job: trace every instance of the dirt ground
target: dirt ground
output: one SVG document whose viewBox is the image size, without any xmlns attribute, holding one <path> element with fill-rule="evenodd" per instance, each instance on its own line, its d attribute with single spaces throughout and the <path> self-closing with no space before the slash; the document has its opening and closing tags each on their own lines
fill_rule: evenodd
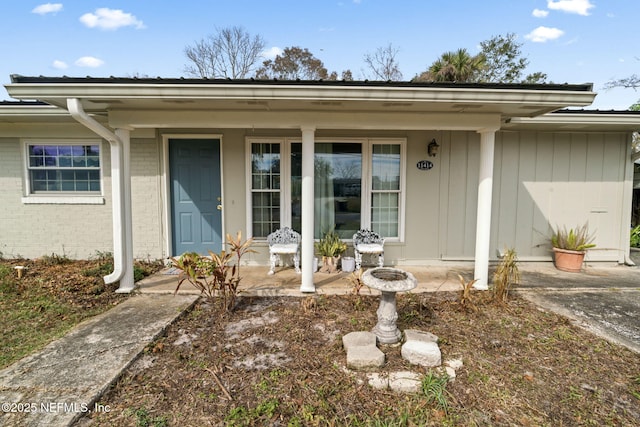
<svg viewBox="0 0 640 427">
<path fill-rule="evenodd" d="M 640 355 L 601 339 L 572 325 L 566 318 L 544 311 L 515 295 L 507 304 L 494 303 L 487 292 L 473 294 L 475 309 L 460 306 L 458 293 L 441 293 L 405 294 L 398 296 L 398 328 L 424 330 L 437 335 L 444 360 L 459 359 L 464 363 L 444 390 L 425 386 L 423 393 L 406 394 L 374 389 L 367 384 L 367 373 L 348 370 L 341 336 L 354 331 L 369 330 L 375 325 L 378 296 L 253 297 L 239 298 L 237 309 L 223 318 L 215 306 L 204 299 L 167 331 L 167 335 L 153 343 L 99 402 L 112 408 L 108 413 L 93 414 L 79 425 L 219 426 L 224 425 L 355 425 L 568 426 L 640 426 Z M 387 360 L 380 373 L 410 370 L 428 377 L 429 371 L 402 360 L 399 346 L 381 346 Z M 434 370 L 431 379 L 443 376 Z"/>
</svg>

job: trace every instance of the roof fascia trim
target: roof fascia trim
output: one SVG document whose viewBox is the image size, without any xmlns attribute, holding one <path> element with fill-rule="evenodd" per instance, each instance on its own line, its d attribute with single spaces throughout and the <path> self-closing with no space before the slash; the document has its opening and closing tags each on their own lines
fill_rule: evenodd
<svg viewBox="0 0 640 427">
<path fill-rule="evenodd" d="M 108 84 L 74 83 L 57 84 L 53 83 L 13 83 L 5 86 L 9 94 L 16 99 L 31 99 L 46 100 L 74 98 L 89 99 L 93 98 L 106 99 L 195 99 L 266 100 L 292 100 L 311 101 L 315 100 L 352 101 L 418 102 L 451 103 L 533 103 L 554 106 L 561 109 L 565 106 L 589 106 L 595 97 L 595 92 L 583 90 L 541 90 L 504 88 L 400 87 L 357 86 L 268 85 L 226 84 L 124 84 L 116 83 Z"/>
</svg>

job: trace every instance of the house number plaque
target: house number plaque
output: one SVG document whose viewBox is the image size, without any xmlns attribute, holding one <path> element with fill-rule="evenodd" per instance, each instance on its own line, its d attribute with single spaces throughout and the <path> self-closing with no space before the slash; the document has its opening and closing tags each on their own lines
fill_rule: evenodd
<svg viewBox="0 0 640 427">
<path fill-rule="evenodd" d="M 422 160 L 417 163 L 417 168 L 420 170 L 430 170 L 434 166 L 432 162 L 427 160 Z"/>
</svg>

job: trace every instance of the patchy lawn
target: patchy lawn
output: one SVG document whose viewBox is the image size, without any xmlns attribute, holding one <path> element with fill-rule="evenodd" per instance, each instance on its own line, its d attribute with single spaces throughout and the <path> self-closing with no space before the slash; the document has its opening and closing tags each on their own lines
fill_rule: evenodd
<svg viewBox="0 0 640 427">
<path fill-rule="evenodd" d="M 421 426 L 425 425 L 478 426 L 640 426 L 640 359 L 638 354 L 610 343 L 572 325 L 566 318 L 539 309 L 516 295 L 503 305 L 490 301 L 488 293 L 472 293 L 477 310 L 460 306 L 458 293 L 403 294 L 398 297 L 399 328 L 425 330 L 437 334 L 444 360 L 461 359 L 464 364 L 453 381 L 445 382 L 440 372 L 410 365 L 400 355 L 400 346 L 380 346 L 386 356 L 386 365 L 377 372 L 414 371 L 424 376 L 422 393 L 399 394 L 386 390 L 377 390 L 368 385 L 366 373 L 348 370 L 341 338 L 345 333 L 370 329 L 376 323 L 377 296 L 339 296 L 240 298 L 237 310 L 222 318 L 213 305 L 203 300 L 168 330 L 167 335 L 154 343 L 99 402 L 110 407 L 111 412 L 94 414 L 79 424 L 104 425 L 204 426 L 209 425 L 268 426 Z"/>
<path fill-rule="evenodd" d="M 0 369 L 41 348 L 52 340 L 61 336 L 82 320 L 100 313 L 124 300 L 127 296 L 114 293 L 119 284 L 105 285 L 102 276 L 111 272 L 112 260 L 108 255 L 102 255 L 91 261 L 81 261 L 71 260 L 63 256 L 51 255 L 35 260 L 0 260 L 0 340 Z M 148 274 L 162 267 L 156 263 L 137 263 L 138 274 Z M 22 278 L 17 277 L 16 264 L 26 267 Z"/>
</svg>

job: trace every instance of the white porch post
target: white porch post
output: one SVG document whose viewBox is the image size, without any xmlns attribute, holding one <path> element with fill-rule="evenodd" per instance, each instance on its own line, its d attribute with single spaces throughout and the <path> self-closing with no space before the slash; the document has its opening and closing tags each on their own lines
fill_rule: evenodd
<svg viewBox="0 0 640 427">
<path fill-rule="evenodd" d="M 123 275 L 119 283 L 119 288 L 115 291 L 118 293 L 130 293 L 134 288 L 134 279 L 132 225 L 132 210 L 131 187 L 130 148 L 130 130 L 119 128 L 115 130 L 116 136 L 122 141 L 122 180 L 124 221 L 123 222 L 124 254 Z"/>
<path fill-rule="evenodd" d="M 477 281 L 474 286 L 475 289 L 484 290 L 488 290 L 488 275 L 490 244 L 490 236 L 492 197 L 494 154 L 495 136 L 495 130 L 480 130 L 480 160 L 477 211 L 476 233 L 475 266 L 474 277 Z"/>
<path fill-rule="evenodd" d="M 301 245 L 302 283 L 300 289 L 301 292 L 315 292 L 315 286 L 313 278 L 314 236 L 314 156 L 315 128 L 311 127 L 302 127 L 302 170 L 301 203 Z"/>
</svg>

